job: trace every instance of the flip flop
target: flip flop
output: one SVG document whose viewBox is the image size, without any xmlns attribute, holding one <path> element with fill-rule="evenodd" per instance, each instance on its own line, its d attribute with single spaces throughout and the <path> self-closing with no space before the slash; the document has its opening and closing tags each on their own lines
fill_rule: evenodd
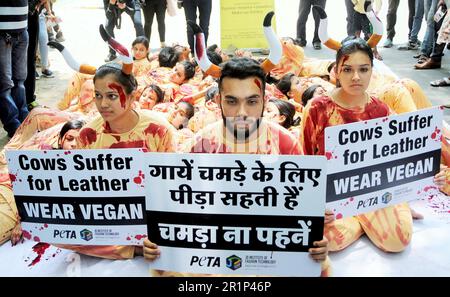
<svg viewBox="0 0 450 297">
<path fill-rule="evenodd" d="M 441 79 L 440 79 L 430 82 L 430 85 L 434 87 L 445 87 L 450 86 L 450 78 L 445 77 Z"/>
</svg>

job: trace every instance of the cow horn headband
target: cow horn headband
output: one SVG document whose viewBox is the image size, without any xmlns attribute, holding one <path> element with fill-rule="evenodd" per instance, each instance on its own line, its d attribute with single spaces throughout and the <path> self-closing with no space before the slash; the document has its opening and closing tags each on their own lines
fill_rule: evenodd
<svg viewBox="0 0 450 297">
<path fill-rule="evenodd" d="M 103 40 L 108 43 L 111 48 L 117 52 L 119 58 L 123 63 L 122 68 L 122 72 L 127 75 L 129 75 L 132 73 L 133 65 L 133 60 L 129 53 L 127 49 L 108 34 L 102 25 L 100 25 L 100 33 Z M 97 68 L 93 66 L 86 64 L 80 64 L 72 55 L 69 50 L 60 43 L 52 41 L 49 41 L 48 45 L 55 48 L 60 51 L 67 64 L 74 70 L 81 73 L 86 74 L 95 75 Z"/>
<path fill-rule="evenodd" d="M 313 12 L 317 13 L 320 17 L 319 28 L 319 37 L 324 45 L 333 50 L 338 51 L 342 46 L 341 42 L 335 40 L 329 37 L 328 32 L 328 18 L 326 13 L 324 9 L 318 6 L 313 6 Z M 373 28 L 373 31 L 371 36 L 367 43 L 370 47 L 370 48 L 374 48 L 380 41 L 382 37 L 383 31 L 383 25 L 381 21 L 374 12 L 370 1 L 365 1 L 365 8 L 366 14 Z"/>
<path fill-rule="evenodd" d="M 196 61 L 202 70 L 208 75 L 218 78 L 221 76 L 222 68 L 219 66 L 212 63 L 209 59 L 206 53 L 206 47 L 205 38 L 202 28 L 192 21 L 188 21 L 188 24 L 193 31 L 195 36 L 194 41 L 194 53 Z M 270 53 L 267 59 L 262 62 L 261 67 L 267 75 L 280 61 L 282 56 L 282 46 L 280 41 L 272 27 L 271 22 L 275 12 L 269 12 L 265 17 L 263 23 L 264 33 L 269 45 Z"/>
</svg>

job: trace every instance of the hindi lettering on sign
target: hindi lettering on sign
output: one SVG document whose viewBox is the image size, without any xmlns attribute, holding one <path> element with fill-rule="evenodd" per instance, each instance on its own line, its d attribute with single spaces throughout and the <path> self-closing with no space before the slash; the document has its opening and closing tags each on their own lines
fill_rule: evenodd
<svg viewBox="0 0 450 297">
<path fill-rule="evenodd" d="M 241 227 L 223 226 L 222 229 L 224 232 L 223 236 L 224 240 L 228 242 L 232 242 L 236 244 L 241 244 L 241 236 L 243 237 L 242 242 L 242 244 L 249 244 L 249 239 L 250 235 L 251 227 Z"/>
<path fill-rule="evenodd" d="M 280 166 L 279 170 L 281 171 L 280 180 L 281 182 L 285 182 L 288 180 L 291 182 L 305 183 L 305 171 L 309 180 L 313 182 L 313 187 L 315 187 L 319 184 L 317 180 L 319 178 L 321 173 L 321 169 L 312 169 L 300 168 L 296 163 L 292 162 L 283 162 Z"/>
<path fill-rule="evenodd" d="M 273 174 L 269 171 L 273 171 L 275 169 L 271 168 L 266 168 L 262 162 L 258 160 L 254 162 L 258 165 L 258 168 L 250 168 L 255 171 L 252 176 L 254 180 L 263 182 L 270 181 L 273 179 Z"/>
<path fill-rule="evenodd" d="M 180 185 L 178 190 L 170 190 L 171 200 L 179 203 L 180 204 L 184 204 L 193 205 L 191 204 L 203 205 L 207 204 L 212 205 L 214 204 L 214 199 L 215 191 L 193 191 L 191 187 L 186 184 Z M 193 194 L 195 194 L 195 201 L 193 201 Z M 205 197 L 208 196 L 208 198 Z"/>
<path fill-rule="evenodd" d="M 257 234 L 257 238 L 260 242 L 264 242 L 268 245 L 273 245 L 274 241 L 274 232 L 275 234 L 275 244 L 277 247 L 285 249 L 288 244 L 292 243 L 297 244 L 302 243 L 303 246 L 307 246 L 309 239 L 309 234 L 311 230 L 308 226 L 312 224 L 309 220 L 306 224 L 302 219 L 297 222 L 301 225 L 301 229 L 287 228 L 272 228 L 258 227 L 256 228 Z"/>
<path fill-rule="evenodd" d="M 212 167 L 200 166 L 198 167 L 201 180 L 207 180 L 211 181 L 214 180 L 214 171 L 218 171 L 215 176 L 216 180 L 222 180 L 231 181 L 233 170 L 234 174 L 233 180 L 238 181 L 245 181 L 245 174 L 246 168 L 241 161 L 235 160 L 239 167 Z"/>
<path fill-rule="evenodd" d="M 189 161 L 183 158 L 182 162 L 186 165 L 182 166 L 171 166 L 153 165 L 149 165 L 149 167 L 154 169 L 149 172 L 152 177 L 160 177 L 165 180 L 169 177 L 170 181 L 175 179 L 175 172 L 179 178 L 184 178 L 188 180 L 192 180 L 192 173 L 193 165 L 192 167 L 193 160 Z"/>
<path fill-rule="evenodd" d="M 291 187 L 286 186 L 284 187 L 288 192 L 287 194 L 286 192 L 284 193 L 285 199 L 285 205 L 284 203 L 285 208 L 292 210 L 294 210 L 294 208 L 298 206 L 298 197 L 303 189 L 303 187 L 289 186 Z"/>
<path fill-rule="evenodd" d="M 249 209 L 252 205 L 256 204 L 260 206 L 267 207 L 271 206 L 276 207 L 277 203 L 278 192 L 275 187 L 268 186 L 264 188 L 262 193 L 254 192 L 219 192 L 224 195 L 221 198 L 224 205 L 230 205 L 237 206 L 239 197 L 239 205 L 245 209 Z"/>
<path fill-rule="evenodd" d="M 159 223 L 158 225 L 160 233 L 161 238 L 165 239 L 166 240 L 175 241 L 175 225 L 171 224 Z"/>
</svg>

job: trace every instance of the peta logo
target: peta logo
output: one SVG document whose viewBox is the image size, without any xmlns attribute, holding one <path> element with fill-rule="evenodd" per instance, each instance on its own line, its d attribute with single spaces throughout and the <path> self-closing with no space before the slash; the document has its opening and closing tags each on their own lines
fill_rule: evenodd
<svg viewBox="0 0 450 297">
<path fill-rule="evenodd" d="M 53 238 L 74 239 L 76 239 L 76 232 L 73 230 L 54 230 L 53 233 Z"/>
<path fill-rule="evenodd" d="M 360 200 L 357 205 L 357 209 L 361 208 L 359 207 L 365 208 L 371 206 L 377 205 L 378 203 L 378 197 L 373 197 L 365 200 Z"/>
<path fill-rule="evenodd" d="M 382 201 L 384 204 L 388 204 L 392 199 L 392 194 L 388 192 L 386 192 L 386 193 L 382 195 Z"/>
<path fill-rule="evenodd" d="M 226 259 L 226 266 L 231 269 L 233 270 L 237 270 L 237 269 L 241 268 L 242 264 L 242 259 L 234 254 Z"/>
<path fill-rule="evenodd" d="M 190 266 L 196 265 L 202 267 L 220 267 L 220 257 L 204 256 L 205 257 L 192 256 L 190 263 Z"/>
<path fill-rule="evenodd" d="M 82 229 L 84 230 L 80 231 L 81 238 L 86 241 L 89 241 L 93 239 L 93 234 L 90 230 L 86 229 Z"/>
</svg>

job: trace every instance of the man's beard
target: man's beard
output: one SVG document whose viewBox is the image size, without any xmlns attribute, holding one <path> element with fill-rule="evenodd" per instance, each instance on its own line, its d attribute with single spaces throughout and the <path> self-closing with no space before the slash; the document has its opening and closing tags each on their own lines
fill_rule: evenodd
<svg viewBox="0 0 450 297">
<path fill-rule="evenodd" d="M 228 131 L 229 132 L 233 134 L 234 138 L 237 142 L 249 140 L 247 139 L 256 132 L 260 126 L 262 118 L 261 117 L 257 119 L 256 120 L 256 121 L 249 125 L 249 127 L 245 129 L 238 129 L 234 127 L 234 123 L 230 121 L 226 121 L 228 120 L 222 115 L 223 122 L 225 126 Z M 245 117 L 244 120 L 246 120 Z"/>
</svg>

